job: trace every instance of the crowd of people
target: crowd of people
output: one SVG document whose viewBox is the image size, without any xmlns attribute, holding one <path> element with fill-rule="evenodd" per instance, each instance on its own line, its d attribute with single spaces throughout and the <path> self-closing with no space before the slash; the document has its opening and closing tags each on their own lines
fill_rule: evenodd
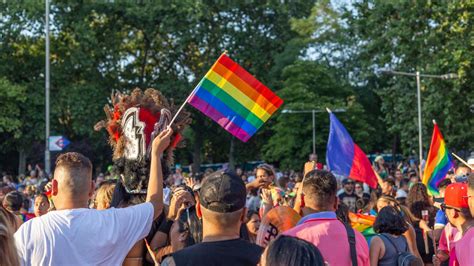
<svg viewBox="0 0 474 266">
<path fill-rule="evenodd" d="M 78 153 L 72 152 L 61 154 L 56 162 L 53 178 L 49 180 L 39 169 L 31 170 L 30 176 L 19 179 L 5 174 L 0 189 L 0 265 L 258 265 L 474 265 L 474 210 L 474 175 L 468 167 L 459 165 L 439 184 L 440 196 L 430 196 L 425 185 L 420 182 L 420 174 L 414 162 L 387 164 L 381 156 L 375 158 L 374 169 L 380 177 L 378 189 L 372 189 L 365 184 L 346 177 L 334 176 L 312 154 L 301 171 L 280 172 L 265 163 L 250 171 L 208 170 L 201 174 L 185 174 L 179 168 L 172 174 L 164 178 L 160 159 L 170 143 L 171 130 L 166 130 L 157 136 L 152 144 L 150 172 L 146 194 L 129 197 L 117 197 L 122 191 L 116 186 L 117 180 L 111 176 L 99 175 L 93 179 L 92 165 L 88 158 Z M 293 227 L 277 234 L 266 246 L 258 241 L 262 223 L 271 210 L 286 206 L 302 217 Z M 372 234 L 361 233 L 354 226 L 358 222 L 355 213 L 373 217 Z"/>
</svg>

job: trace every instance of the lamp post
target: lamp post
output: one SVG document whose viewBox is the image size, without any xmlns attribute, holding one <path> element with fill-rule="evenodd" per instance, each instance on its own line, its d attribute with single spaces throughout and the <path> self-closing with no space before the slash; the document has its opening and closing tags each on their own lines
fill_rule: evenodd
<svg viewBox="0 0 474 266">
<path fill-rule="evenodd" d="M 50 104 L 49 100 L 50 84 L 50 50 L 49 27 L 49 0 L 46 0 L 45 3 L 46 12 L 45 17 L 45 38 L 46 42 L 45 47 L 46 47 L 45 56 L 45 121 L 46 125 L 45 132 L 45 171 L 48 176 L 50 173 L 50 155 L 49 146 L 50 124 Z"/>
<path fill-rule="evenodd" d="M 315 119 L 315 114 L 318 113 L 326 112 L 326 110 L 325 109 L 321 109 L 301 110 L 297 110 L 287 109 L 283 109 L 282 112 L 284 114 L 290 114 L 307 113 L 311 113 L 312 115 L 312 142 L 313 148 L 312 146 L 313 152 L 313 154 L 316 154 L 316 133 L 315 128 L 316 124 Z M 338 108 L 340 109 L 336 109 L 332 112 L 337 112 L 335 113 L 341 112 L 345 112 L 346 110 L 342 108 Z"/>
<path fill-rule="evenodd" d="M 420 79 L 421 77 L 428 78 L 444 79 L 445 80 L 450 79 L 454 79 L 458 78 L 458 74 L 450 73 L 441 75 L 425 74 L 420 74 L 419 70 L 414 73 L 396 71 L 389 69 L 385 69 L 380 71 L 381 73 L 391 75 L 411 76 L 416 78 L 417 86 L 417 94 L 418 122 L 419 156 L 419 173 L 421 178 L 422 171 L 421 164 L 423 156 L 422 145 L 422 125 L 421 120 L 422 122 L 421 103 L 421 86 Z"/>
</svg>

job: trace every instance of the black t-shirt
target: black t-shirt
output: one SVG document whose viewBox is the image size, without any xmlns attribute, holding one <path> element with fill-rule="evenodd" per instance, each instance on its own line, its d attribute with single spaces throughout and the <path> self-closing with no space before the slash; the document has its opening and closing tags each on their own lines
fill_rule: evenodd
<svg viewBox="0 0 474 266">
<path fill-rule="evenodd" d="M 351 194 L 348 194 L 344 191 L 343 193 L 339 195 L 339 199 L 346 205 L 347 205 L 349 209 L 352 212 L 357 212 L 356 203 L 359 198 L 355 193 Z"/>
<path fill-rule="evenodd" d="M 232 239 L 234 240 L 229 240 L 210 242 L 204 242 L 191 246 L 172 254 L 174 261 L 177 266 L 201 266 L 199 265 L 208 266 L 221 266 L 219 265 L 234 266 L 243 265 L 254 266 L 258 264 L 263 251 L 262 247 L 241 239 Z"/>
</svg>

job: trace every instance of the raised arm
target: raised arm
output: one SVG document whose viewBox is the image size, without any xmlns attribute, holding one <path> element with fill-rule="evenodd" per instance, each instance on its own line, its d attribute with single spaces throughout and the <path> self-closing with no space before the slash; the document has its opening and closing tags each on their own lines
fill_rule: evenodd
<svg viewBox="0 0 474 266">
<path fill-rule="evenodd" d="M 161 161 L 161 157 L 165 149 L 169 146 L 170 142 L 170 138 L 173 132 L 171 128 L 163 131 L 153 140 L 152 147 L 151 157 L 150 176 L 148 184 L 147 194 L 146 201 L 152 203 L 154 208 L 154 219 L 156 219 L 161 213 L 163 209 L 163 177 Z"/>
</svg>

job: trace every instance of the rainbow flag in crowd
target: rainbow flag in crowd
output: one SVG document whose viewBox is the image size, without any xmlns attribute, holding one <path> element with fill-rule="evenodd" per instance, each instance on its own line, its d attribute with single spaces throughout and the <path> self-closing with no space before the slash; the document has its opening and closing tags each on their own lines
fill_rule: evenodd
<svg viewBox="0 0 474 266">
<path fill-rule="evenodd" d="M 244 142 L 248 141 L 251 136 L 258 130 L 283 103 L 282 99 L 254 77 L 238 64 L 231 59 L 224 53 L 218 59 L 200 82 L 188 101 L 194 107 L 212 119 L 233 135 Z"/>
<path fill-rule="evenodd" d="M 329 138 L 327 146 L 326 161 L 329 169 L 337 174 L 350 177 L 351 178 L 366 183 L 373 188 L 377 188 L 377 177 L 367 156 L 358 145 L 354 143 L 350 135 L 334 114 L 330 111 L 330 129 Z"/>
<path fill-rule="evenodd" d="M 356 213 L 349 212 L 349 218 L 351 222 L 351 227 L 356 230 L 360 232 L 366 239 L 370 244 L 370 242 L 371 238 L 376 234 L 373 229 L 373 225 L 375 221 L 376 217 L 375 216 Z"/>
<path fill-rule="evenodd" d="M 423 174 L 422 183 L 426 185 L 428 189 L 428 193 L 435 196 L 439 195 L 438 185 L 446 176 L 449 170 L 454 167 L 454 163 L 447 149 L 446 144 L 442 135 L 435 121 L 434 122 L 434 126 L 433 133 L 427 160 Z"/>
</svg>

